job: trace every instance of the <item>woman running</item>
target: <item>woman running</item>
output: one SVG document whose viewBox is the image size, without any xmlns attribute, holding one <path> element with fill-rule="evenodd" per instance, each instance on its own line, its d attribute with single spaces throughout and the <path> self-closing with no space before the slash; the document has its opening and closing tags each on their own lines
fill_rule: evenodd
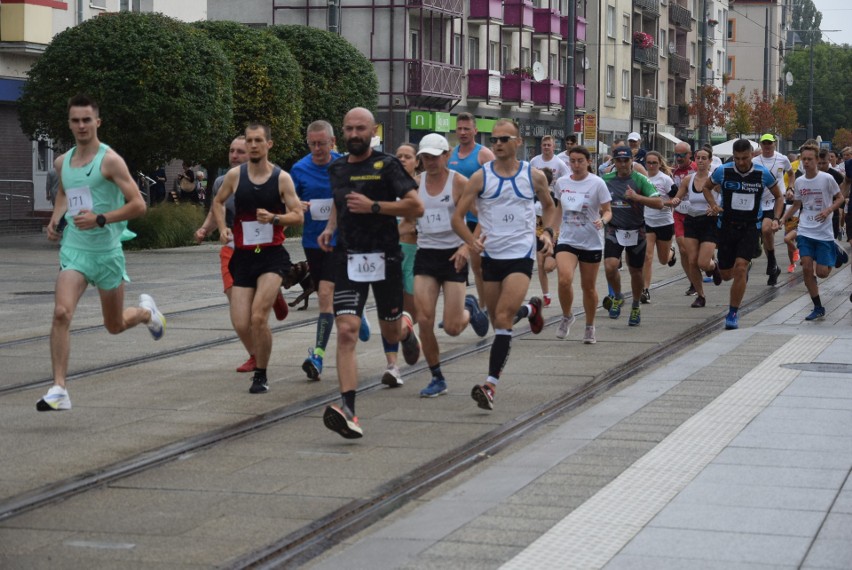
<svg viewBox="0 0 852 570">
<path fill-rule="evenodd" d="M 664 206 L 662 210 L 645 207 L 644 212 L 646 235 L 646 254 L 643 272 L 644 285 L 640 301 L 645 304 L 650 303 L 650 295 L 649 290 L 652 274 L 652 264 L 656 244 L 656 251 L 660 263 L 673 267 L 677 260 L 672 242 L 674 235 L 674 219 L 671 207 L 670 195 L 678 190 L 671 176 L 671 171 L 665 160 L 659 152 L 655 151 L 646 152 L 645 164 L 649 179 L 663 198 Z"/>
</svg>

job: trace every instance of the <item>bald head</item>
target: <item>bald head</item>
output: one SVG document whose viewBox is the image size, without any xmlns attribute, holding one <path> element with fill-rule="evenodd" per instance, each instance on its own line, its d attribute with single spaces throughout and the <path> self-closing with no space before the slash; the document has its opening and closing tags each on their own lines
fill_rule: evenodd
<svg viewBox="0 0 852 570">
<path fill-rule="evenodd" d="M 375 124 L 375 120 L 373 114 L 368 109 L 361 107 L 356 107 L 347 112 L 344 118 L 344 124 L 351 119 L 356 119 L 361 121 L 365 121 L 373 125 Z"/>
<path fill-rule="evenodd" d="M 363 160 L 369 157 L 371 153 L 371 142 L 376 130 L 375 120 L 372 113 L 368 109 L 360 107 L 352 108 L 345 116 L 343 123 L 343 135 L 345 144 L 347 149 L 350 154 L 349 161 L 352 162 Z"/>
</svg>

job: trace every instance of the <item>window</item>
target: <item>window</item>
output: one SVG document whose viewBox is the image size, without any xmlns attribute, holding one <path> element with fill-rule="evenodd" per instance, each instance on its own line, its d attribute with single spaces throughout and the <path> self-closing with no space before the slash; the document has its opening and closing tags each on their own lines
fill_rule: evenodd
<svg viewBox="0 0 852 570">
<path fill-rule="evenodd" d="M 545 63 L 542 59 L 542 55 L 540 50 L 533 50 L 532 53 L 532 62 L 538 62 Z"/>
<path fill-rule="evenodd" d="M 623 100 L 630 100 L 630 72 L 627 70 L 622 70 L 622 94 L 621 96 Z"/>
<path fill-rule="evenodd" d="M 499 46 L 498 42 L 489 42 L 489 52 L 488 56 L 489 64 L 489 69 L 494 70 L 500 70 L 500 55 Z"/>
<path fill-rule="evenodd" d="M 460 34 L 453 34 L 453 42 L 452 65 L 460 67 L 463 65 L 462 60 L 462 38 Z"/>
<path fill-rule="evenodd" d="M 551 78 L 561 82 L 561 75 L 560 70 L 558 66 L 558 57 L 554 54 L 550 54 L 548 57 L 548 67 L 547 65 L 548 78 Z"/>
<path fill-rule="evenodd" d="M 501 45 L 501 63 L 502 65 L 500 69 L 505 73 L 511 69 L 510 60 L 510 51 L 508 45 Z"/>
<path fill-rule="evenodd" d="M 480 69 L 479 37 L 468 37 L 468 69 Z"/>
<path fill-rule="evenodd" d="M 659 80 L 658 101 L 658 105 L 660 109 L 665 109 L 667 106 L 667 99 L 666 80 Z"/>
<path fill-rule="evenodd" d="M 660 56 L 664 58 L 668 56 L 667 30 L 663 29 L 660 29 L 659 34 L 659 39 L 658 43 L 659 47 L 659 52 Z"/>
<path fill-rule="evenodd" d="M 96 10 L 105 10 L 107 9 L 106 4 L 106 0 L 89 0 L 89 7 Z"/>
<path fill-rule="evenodd" d="M 420 37 L 419 30 L 412 30 L 410 33 L 410 58 L 416 60 L 420 60 Z"/>
<path fill-rule="evenodd" d="M 698 58 L 697 46 L 696 42 L 691 42 L 690 45 L 691 66 L 695 68 Z"/>
<path fill-rule="evenodd" d="M 725 72 L 728 76 L 731 79 L 735 77 L 735 56 L 728 56 L 727 59 Z"/>
<path fill-rule="evenodd" d="M 141 11 L 140 4 L 140 0 L 120 0 L 120 11 L 128 11 L 137 12 L 137 13 Z M 103 2 L 99 3 L 103 5 Z M 95 2 L 92 3 L 95 4 Z"/>
<path fill-rule="evenodd" d="M 607 65 L 606 70 L 605 91 L 607 97 L 614 97 L 615 70 L 614 66 Z"/>
<path fill-rule="evenodd" d="M 531 67 L 530 52 L 529 48 L 521 48 L 520 54 L 520 58 L 519 67 Z"/>
<path fill-rule="evenodd" d="M 615 37 L 615 7 L 607 5 L 606 15 L 606 30 L 607 36 L 614 39 Z"/>
<path fill-rule="evenodd" d="M 727 19 L 727 25 L 726 38 L 732 41 L 736 41 L 736 21 L 733 19 Z"/>
<path fill-rule="evenodd" d="M 559 65 L 557 73 L 553 76 L 558 77 L 559 81 L 563 84 L 567 82 L 567 70 L 568 60 L 566 56 L 559 56 Z"/>
<path fill-rule="evenodd" d="M 631 43 L 630 24 L 630 15 L 625 13 L 623 16 L 622 26 L 623 30 L 623 43 Z"/>
</svg>

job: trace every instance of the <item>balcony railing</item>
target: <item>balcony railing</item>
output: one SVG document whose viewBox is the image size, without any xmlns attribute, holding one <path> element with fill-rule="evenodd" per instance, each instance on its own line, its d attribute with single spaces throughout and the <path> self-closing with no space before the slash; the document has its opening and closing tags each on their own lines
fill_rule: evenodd
<svg viewBox="0 0 852 570">
<path fill-rule="evenodd" d="M 635 119 L 647 119 L 656 121 L 657 117 L 657 98 L 634 96 L 632 105 L 633 113 Z"/>
<path fill-rule="evenodd" d="M 492 20 L 503 21 L 503 5 L 501 0 L 470 0 L 470 13 L 467 21 L 483 21 Z"/>
<path fill-rule="evenodd" d="M 675 54 L 671 54 L 669 58 L 669 73 L 680 77 L 684 79 L 689 79 L 691 67 L 689 61 L 686 57 Z"/>
<path fill-rule="evenodd" d="M 526 77 L 515 75 L 509 75 L 502 78 L 502 98 L 504 102 L 508 101 L 522 103 L 532 101 L 532 80 Z"/>
<path fill-rule="evenodd" d="M 501 99 L 501 77 L 498 73 L 485 69 L 472 69 L 468 71 L 468 99 Z"/>
<path fill-rule="evenodd" d="M 561 28 L 560 15 L 557 10 L 543 8 L 533 10 L 534 33 L 537 34 L 561 35 Z"/>
<path fill-rule="evenodd" d="M 532 2 L 528 0 L 505 0 L 503 10 L 503 20 L 505 26 L 533 29 L 534 24 L 533 20 L 534 6 Z"/>
<path fill-rule="evenodd" d="M 543 81 L 532 83 L 532 88 L 531 90 L 533 103 L 538 106 L 561 106 L 564 101 L 564 93 L 560 82 L 553 80 L 543 80 Z"/>
<path fill-rule="evenodd" d="M 462 94 L 462 87 L 463 69 L 446 63 L 420 60 L 421 61 L 409 61 L 407 65 L 408 71 L 408 94 L 414 97 L 425 98 L 460 99 Z"/>
<path fill-rule="evenodd" d="M 688 9 L 673 2 L 669 2 L 669 21 L 677 27 L 689 31 L 692 29 L 692 24 L 691 13 Z"/>
<path fill-rule="evenodd" d="M 430 9 L 428 10 L 445 13 L 457 17 L 463 17 L 464 9 L 464 0 L 407 0 L 407 7 Z"/>
<path fill-rule="evenodd" d="M 641 48 L 635 47 L 633 60 L 647 67 L 655 69 L 659 69 L 659 49 L 656 45 L 649 48 Z"/>
<path fill-rule="evenodd" d="M 669 125 L 677 127 L 685 127 L 689 126 L 689 120 L 688 107 L 684 104 L 679 105 L 669 105 L 667 111 L 667 121 Z"/>
<path fill-rule="evenodd" d="M 635 7 L 640 8 L 644 13 L 659 16 L 660 12 L 659 7 L 659 2 L 656 0 L 634 0 Z"/>
</svg>

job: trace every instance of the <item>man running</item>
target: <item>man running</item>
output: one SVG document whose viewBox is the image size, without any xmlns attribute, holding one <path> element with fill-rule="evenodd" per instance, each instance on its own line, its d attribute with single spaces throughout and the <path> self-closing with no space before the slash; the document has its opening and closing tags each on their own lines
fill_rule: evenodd
<svg viewBox="0 0 852 570">
<path fill-rule="evenodd" d="M 326 227 L 318 238 L 319 246 L 328 252 L 335 251 L 335 288 L 333 305 L 337 330 L 337 367 L 341 396 L 341 404 L 326 406 L 323 418 L 326 427 L 349 439 L 363 437 L 363 432 L 355 412 L 355 402 L 358 383 L 357 359 L 355 352 L 358 330 L 369 290 L 372 286 L 386 355 L 396 353 L 403 333 L 401 325 L 403 299 L 402 260 L 396 216 L 418 217 L 423 214 L 423 206 L 417 194 L 417 184 L 406 172 L 397 158 L 373 149 L 370 143 L 376 132 L 375 118 L 368 109 L 357 107 L 345 114 L 343 125 L 344 140 L 349 154 L 332 162 L 328 169 L 333 195 L 332 211 Z M 336 247 L 330 244 L 335 231 L 339 229 Z M 401 379 L 396 378 L 391 386 L 401 385 Z"/>
<path fill-rule="evenodd" d="M 557 213 L 552 200 L 545 174 L 516 158 L 517 149 L 523 144 L 517 124 L 508 119 L 498 119 L 495 124 L 490 138 L 496 159 L 475 172 L 466 186 L 452 218 L 452 228 L 465 242 L 471 250 L 482 253 L 483 293 L 495 333 L 489 360 L 488 375 L 484 383 L 473 387 L 471 395 L 481 409 L 492 410 L 495 390 L 510 351 L 513 324 L 518 316 L 529 318 L 532 332 L 537 334 L 543 329 L 542 304 L 541 298 L 533 297 L 527 305 L 521 306 L 529 286 L 536 247 L 534 195 L 541 201 L 545 226 L 541 238 L 545 255 L 552 253 L 554 232 L 552 226 L 557 220 Z M 464 221 L 464 213 L 472 209 L 475 203 L 481 226 L 481 234 L 477 239 Z"/>
<path fill-rule="evenodd" d="M 697 170 L 697 165 L 692 159 L 692 151 L 688 143 L 681 141 L 674 146 L 674 164 L 672 168 L 672 178 L 675 185 L 678 189 L 682 181 Z M 688 259 L 685 240 L 685 221 L 689 208 L 688 197 L 679 203 L 673 212 L 674 224 L 674 234 L 680 256 L 681 265 L 685 275 L 689 276 Z M 697 296 L 697 288 L 691 283 L 685 294 L 687 296 Z M 674 198 L 673 194 L 669 192 L 669 198 Z"/>
<path fill-rule="evenodd" d="M 260 123 L 252 123 L 245 129 L 245 140 L 249 161 L 228 171 L 211 208 L 215 217 L 223 245 L 233 241 L 235 249 L 228 268 L 234 280 L 231 295 L 232 317 L 235 321 L 235 327 L 249 329 L 255 356 L 255 366 L 250 393 L 256 394 L 268 392 L 267 369 L 272 347 L 272 335 L 268 322 L 268 316 L 277 297 L 284 277 L 290 269 L 290 257 L 283 245 L 285 227 L 300 225 L 303 220 L 302 209 L 289 174 L 268 160 L 268 153 L 273 144 L 269 127 Z M 233 194 L 235 212 L 232 229 L 227 226 L 225 203 Z"/>
<path fill-rule="evenodd" d="M 159 340 L 164 332 L 166 321 L 149 295 L 141 294 L 139 307 L 124 308 L 124 281 L 128 281 L 120 238 L 127 225 L 126 221 L 143 215 L 147 207 L 123 159 L 108 146 L 99 141 L 97 131 L 101 123 L 97 102 L 84 95 L 76 95 L 68 101 L 69 126 L 75 140 L 75 146 L 55 159 L 54 167 L 60 180 L 52 216 L 47 228 L 49 241 L 60 240 L 60 270 L 55 287 L 55 304 L 51 329 L 50 344 L 54 384 L 36 405 L 38 411 L 71 410 L 71 401 L 66 388 L 67 372 L 70 353 L 70 325 L 80 299 L 89 284 L 98 288 L 105 327 L 110 334 L 118 334 L 141 323 L 146 323 L 154 340 Z M 57 229 L 62 218 L 68 223 L 62 232 Z"/>
<path fill-rule="evenodd" d="M 769 172 L 778 182 L 779 188 L 782 198 L 785 194 L 785 176 L 792 171 L 792 165 L 786 156 L 776 150 L 776 137 L 770 133 L 760 136 L 760 153 L 752 159 L 753 163 L 759 165 Z M 761 224 L 761 233 L 764 250 L 767 256 L 767 266 L 766 273 L 768 277 L 767 286 L 774 286 L 781 272 L 776 260 L 774 245 L 774 232 L 772 228 L 772 218 L 779 218 L 774 213 L 774 196 L 767 188 L 761 197 L 763 217 Z"/>
</svg>

